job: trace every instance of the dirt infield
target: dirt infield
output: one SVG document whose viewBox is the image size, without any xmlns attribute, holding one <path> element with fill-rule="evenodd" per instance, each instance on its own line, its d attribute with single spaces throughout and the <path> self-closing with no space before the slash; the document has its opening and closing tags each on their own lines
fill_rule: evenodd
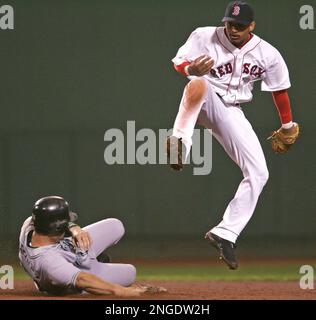
<svg viewBox="0 0 316 320">
<path fill-rule="evenodd" d="M 304 290 L 300 289 L 298 282 L 294 281 L 284 282 L 268 282 L 256 281 L 251 282 L 223 281 L 150 281 L 150 284 L 155 285 L 162 286 L 168 289 L 168 293 L 154 294 L 147 294 L 137 299 L 154 300 L 295 300 L 316 300 L 316 290 Z M 15 282 L 16 289 L 12 290 L 0 290 L 0 300 L 46 300 L 61 299 L 63 300 L 94 299 L 112 300 L 116 298 L 112 296 L 99 296 L 85 295 L 61 297 L 48 296 L 37 291 L 31 280 L 20 280 Z"/>
</svg>

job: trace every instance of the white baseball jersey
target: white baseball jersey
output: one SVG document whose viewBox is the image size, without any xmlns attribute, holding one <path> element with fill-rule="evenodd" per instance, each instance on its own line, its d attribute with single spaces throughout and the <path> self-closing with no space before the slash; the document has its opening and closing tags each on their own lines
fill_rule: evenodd
<svg viewBox="0 0 316 320">
<path fill-rule="evenodd" d="M 236 104 L 248 102 L 252 100 L 252 92 L 255 81 L 262 80 L 261 87 L 262 91 L 277 91 L 287 89 L 291 86 L 287 66 L 278 50 L 268 43 L 255 35 L 240 49 L 234 46 L 226 36 L 224 27 L 202 27 L 196 29 L 190 36 L 187 41 L 178 51 L 177 56 L 171 60 L 177 65 L 179 65 L 186 61 L 191 62 L 202 55 L 206 55 L 214 59 L 215 63 L 210 73 L 203 77 L 210 82 L 214 89 L 222 98 L 228 104 Z M 190 76 L 189 80 L 196 77 Z"/>
</svg>

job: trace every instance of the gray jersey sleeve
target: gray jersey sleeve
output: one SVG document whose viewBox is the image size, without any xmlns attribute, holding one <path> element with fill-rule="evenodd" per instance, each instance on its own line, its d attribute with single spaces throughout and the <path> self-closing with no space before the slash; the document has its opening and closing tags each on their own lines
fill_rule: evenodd
<svg viewBox="0 0 316 320">
<path fill-rule="evenodd" d="M 76 290 L 76 280 L 81 270 L 76 267 L 72 264 L 66 260 L 61 258 L 60 255 L 51 254 L 49 255 L 45 255 L 41 260 L 41 268 L 40 272 L 41 276 L 41 284 L 43 284 L 45 289 L 49 289 L 47 291 L 59 292 L 72 291 Z"/>
</svg>

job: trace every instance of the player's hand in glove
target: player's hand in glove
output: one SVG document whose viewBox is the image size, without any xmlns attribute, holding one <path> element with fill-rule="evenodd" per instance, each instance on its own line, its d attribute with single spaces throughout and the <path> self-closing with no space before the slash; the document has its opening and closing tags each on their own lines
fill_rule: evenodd
<svg viewBox="0 0 316 320">
<path fill-rule="evenodd" d="M 188 70 L 189 75 L 196 76 L 203 76 L 206 74 L 208 74 L 214 65 L 214 60 L 210 57 L 206 55 L 202 55 L 193 61 L 189 66 L 187 72 Z"/>
<path fill-rule="evenodd" d="M 276 131 L 274 131 L 272 135 L 267 139 L 271 141 L 272 149 L 277 153 L 287 153 L 292 145 L 295 143 L 300 133 L 300 128 L 298 124 L 294 122 L 292 128 L 288 129 L 281 128 Z"/>
</svg>

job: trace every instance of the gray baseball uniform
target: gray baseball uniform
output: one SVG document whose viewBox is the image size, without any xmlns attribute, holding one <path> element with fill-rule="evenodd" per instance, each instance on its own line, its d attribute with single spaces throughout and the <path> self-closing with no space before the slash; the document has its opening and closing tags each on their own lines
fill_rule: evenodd
<svg viewBox="0 0 316 320">
<path fill-rule="evenodd" d="M 81 293 L 75 286 L 77 277 L 80 272 L 87 272 L 95 275 L 106 281 L 124 286 L 129 286 L 135 281 L 136 275 L 136 270 L 134 266 L 129 264 L 105 263 L 101 263 L 96 260 L 96 257 L 107 248 L 115 244 L 120 240 L 124 233 L 124 227 L 121 221 L 117 219 L 111 218 L 103 220 L 88 226 L 83 229 L 89 232 L 93 242 L 91 248 L 85 252 L 74 246 L 71 237 L 65 238 L 55 244 L 36 248 L 31 245 L 32 232 L 34 231 L 34 226 L 30 216 L 22 225 L 19 241 L 19 257 L 21 264 L 34 281 L 38 289 L 53 294 L 68 294 Z"/>
</svg>

